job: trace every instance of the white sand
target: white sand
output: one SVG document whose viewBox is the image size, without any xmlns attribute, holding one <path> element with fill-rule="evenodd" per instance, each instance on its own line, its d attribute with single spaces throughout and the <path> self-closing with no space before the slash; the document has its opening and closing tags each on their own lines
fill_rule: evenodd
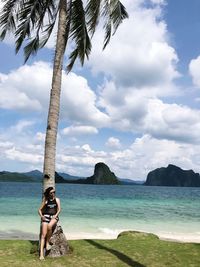
<svg viewBox="0 0 200 267">
<path fill-rule="evenodd" d="M 91 239 L 116 239 L 121 232 L 126 231 L 135 231 L 133 230 L 128 229 L 118 230 L 112 231 L 108 229 L 102 229 L 102 232 L 97 233 L 79 232 L 65 232 L 65 237 L 66 235 L 67 240 L 72 240 Z M 170 233 L 151 233 L 156 235 L 162 240 L 177 242 L 192 243 L 200 243 L 200 232 L 196 233 L 182 233 L 178 234 Z M 0 239 L 3 240 L 7 239 L 12 240 L 38 240 L 39 234 L 31 233 L 14 230 L 6 232 L 7 231 L 0 231 Z M 145 231 L 141 231 L 139 232 L 143 232 Z"/>
</svg>

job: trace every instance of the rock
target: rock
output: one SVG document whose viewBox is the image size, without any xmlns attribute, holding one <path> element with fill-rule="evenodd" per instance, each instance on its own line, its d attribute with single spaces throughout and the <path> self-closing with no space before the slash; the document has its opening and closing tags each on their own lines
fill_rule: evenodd
<svg viewBox="0 0 200 267">
<path fill-rule="evenodd" d="M 50 240 L 51 244 L 52 242 L 52 246 L 51 249 L 45 254 L 49 257 L 59 257 L 70 253 L 70 248 L 68 244 L 67 240 L 63 232 L 62 227 L 57 225 L 54 231 L 53 232 L 52 236 Z"/>
<path fill-rule="evenodd" d="M 86 183 L 95 184 L 120 184 L 119 180 L 117 178 L 114 173 L 110 171 L 109 167 L 104 163 L 100 162 L 95 165 L 94 174 L 86 179 Z"/>
<path fill-rule="evenodd" d="M 163 167 L 162 168 L 158 168 L 150 172 L 149 173 L 145 182 L 144 185 L 153 186 L 170 186 L 191 187 L 200 187 L 200 175 L 192 170 L 183 170 L 175 165 L 169 164 L 167 168 Z"/>
</svg>

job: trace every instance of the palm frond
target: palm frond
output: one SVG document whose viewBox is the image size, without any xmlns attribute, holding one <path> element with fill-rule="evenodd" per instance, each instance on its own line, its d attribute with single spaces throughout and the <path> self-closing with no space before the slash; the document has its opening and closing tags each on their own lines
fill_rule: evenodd
<svg viewBox="0 0 200 267">
<path fill-rule="evenodd" d="M 45 45 L 49 39 L 53 30 L 54 26 L 55 26 L 56 18 L 55 16 L 55 19 L 50 23 L 52 24 L 48 25 L 42 33 L 41 38 L 40 36 L 39 49 L 40 49 L 45 46 Z"/>
<path fill-rule="evenodd" d="M 69 58 L 70 62 L 67 67 L 67 71 L 70 72 L 73 67 L 74 64 L 77 58 L 79 53 L 78 48 L 74 49 L 72 53 L 71 53 Z"/>
<path fill-rule="evenodd" d="M 82 66 L 84 63 L 85 56 L 88 57 L 91 50 L 91 43 L 90 38 L 88 34 L 86 23 L 85 15 L 85 11 L 83 5 L 82 0 L 74 0 L 73 2 L 72 0 L 71 15 L 71 21 L 70 34 L 69 38 L 71 38 L 75 43 L 75 48 L 72 52 L 70 56 L 70 62 L 68 66 L 67 67 L 68 73 L 72 68 L 74 63 L 77 57 L 80 59 Z"/>
<path fill-rule="evenodd" d="M 100 14 L 101 0 L 89 0 L 87 3 L 85 11 L 86 12 L 86 16 L 87 20 L 88 30 L 91 34 L 92 37 L 96 29 L 97 24 L 98 25 Z"/>
<path fill-rule="evenodd" d="M 24 49 L 25 58 L 25 62 L 27 61 L 30 56 L 31 55 L 32 55 L 36 54 L 39 46 L 39 36 L 37 36 L 27 44 Z"/>
<path fill-rule="evenodd" d="M 5 2 L 1 11 L 0 18 L 0 40 L 3 40 L 8 32 L 10 31 L 14 31 L 16 28 L 16 24 L 15 20 L 16 14 L 16 8 L 18 4 L 19 1 L 14 0 L 10 0 L 8 1 L 4 0 L 1 2 Z"/>
<path fill-rule="evenodd" d="M 39 33 L 42 29 L 44 24 L 44 18 L 49 6 L 52 2 L 52 0 L 48 0 L 44 1 L 36 0 L 34 1 L 30 0 L 23 3 L 25 4 L 20 7 L 20 11 L 18 14 L 18 21 L 20 22 L 15 33 L 16 38 L 16 53 L 18 52 L 21 47 L 22 44 L 26 38 L 30 38 L 31 34 L 31 33 L 38 37 Z"/>
<path fill-rule="evenodd" d="M 127 13 L 125 8 L 119 0 L 104 0 L 103 6 L 102 8 L 102 12 L 101 17 L 102 15 L 105 19 L 105 25 L 104 23 L 105 33 L 103 49 L 105 49 L 105 48 L 109 42 L 110 41 L 111 35 L 115 34 L 116 31 L 118 27 L 122 22 L 125 18 L 128 18 L 128 13 Z"/>
<path fill-rule="evenodd" d="M 15 48 L 16 53 L 19 51 L 23 43 L 25 43 L 30 39 L 32 40 L 26 45 L 24 49 L 25 55 L 25 62 L 31 54 L 31 48 L 33 49 L 32 52 L 34 54 L 38 48 L 39 49 L 45 45 L 49 38 L 52 32 L 56 19 L 58 11 L 57 1 L 53 0 L 3 0 L 4 4 L 0 17 L 0 39 L 3 40 L 8 32 L 14 33 L 16 41 L 15 42 L 16 47 Z"/>
<path fill-rule="evenodd" d="M 59 11 L 58 6 L 55 5 L 54 0 L 47 0 L 46 3 L 46 5 L 44 5 L 42 14 L 40 14 L 40 18 L 38 22 L 37 29 L 37 34 L 40 35 L 39 49 L 41 49 L 46 44 L 50 37 L 54 27 L 57 18 L 58 12 Z M 45 16 L 48 16 L 48 25 L 43 26 L 44 20 L 45 20 Z"/>
<path fill-rule="evenodd" d="M 112 9 L 111 17 L 114 29 L 113 35 L 115 33 L 118 27 L 122 22 L 125 18 L 128 18 L 128 14 L 125 8 L 122 3 L 118 0 L 111 0 L 111 4 L 113 4 Z"/>
<path fill-rule="evenodd" d="M 103 49 L 105 49 L 105 48 L 109 42 L 111 37 L 112 31 L 112 26 L 111 13 L 111 9 L 110 0 L 104 0 L 104 2 L 102 8 L 101 16 L 105 19 L 104 27 L 105 31 L 104 43 L 103 44 Z"/>
</svg>

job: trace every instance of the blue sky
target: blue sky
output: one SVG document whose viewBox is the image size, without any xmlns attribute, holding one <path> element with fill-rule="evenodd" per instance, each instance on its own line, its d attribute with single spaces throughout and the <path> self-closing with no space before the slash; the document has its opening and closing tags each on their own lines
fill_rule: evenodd
<svg viewBox="0 0 200 267">
<path fill-rule="evenodd" d="M 200 159 L 200 45 L 200 2 L 196 0 L 189 1 L 173 0 L 122 0 L 129 13 L 129 19 L 122 24 L 106 49 L 102 53 L 103 32 L 100 26 L 93 39 L 93 49 L 89 59 L 82 68 L 78 63 L 69 75 L 63 74 L 61 109 L 58 137 L 56 170 L 80 176 L 89 176 L 93 174 L 94 164 L 103 160 L 118 177 L 139 180 L 144 180 L 150 170 L 170 164 L 175 164 L 184 169 L 192 169 L 199 173 Z M 1 93 L 0 104 L 0 169 L 11 171 L 27 171 L 35 169 L 42 170 L 43 160 L 44 138 L 51 81 L 54 41 L 52 36 L 46 47 L 24 65 L 23 60 L 23 51 L 15 55 L 13 38 L 9 35 L 5 41 L 0 43 L 1 62 L 0 67 L 0 89 Z M 67 63 L 67 52 L 64 62 Z"/>
</svg>

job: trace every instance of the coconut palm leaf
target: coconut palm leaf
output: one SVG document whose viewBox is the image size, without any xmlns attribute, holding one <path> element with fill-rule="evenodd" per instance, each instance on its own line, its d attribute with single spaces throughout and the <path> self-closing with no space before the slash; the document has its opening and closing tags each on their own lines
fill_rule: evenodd
<svg viewBox="0 0 200 267">
<path fill-rule="evenodd" d="M 35 33 L 35 37 L 32 37 L 31 41 L 24 47 L 25 61 L 25 62 L 29 59 L 30 55 L 33 55 L 37 53 L 37 50 L 42 48 L 46 44 L 50 37 L 56 22 L 58 11 L 59 9 L 54 5 L 54 1 L 50 0 L 48 0 L 41 11 L 37 24 Z M 47 21 L 47 15 L 48 17 L 48 26 L 44 25 L 44 20 L 46 19 Z"/>
<path fill-rule="evenodd" d="M 16 15 L 14 11 L 15 11 L 16 5 L 17 5 L 19 1 L 13 0 L 7 1 L 3 0 L 2 2 L 5 2 L 2 10 L 0 16 L 0 26 L 1 30 L 0 35 L 0 40 L 2 40 L 5 38 L 7 31 L 15 31 L 16 27 L 15 16 Z"/>
<path fill-rule="evenodd" d="M 105 49 L 105 48 L 109 42 L 111 37 L 116 31 L 118 27 L 122 22 L 125 18 L 128 18 L 128 13 L 127 13 L 125 8 L 121 3 L 119 0 L 104 0 L 104 1 L 102 9 L 102 15 L 105 19 L 106 20 L 104 25 L 105 31 L 105 35 L 103 49 Z"/>
<path fill-rule="evenodd" d="M 70 62 L 67 67 L 68 72 L 71 70 L 77 57 L 80 59 L 82 66 L 84 63 L 85 56 L 88 57 L 91 50 L 91 43 L 90 38 L 88 34 L 86 22 L 85 17 L 85 11 L 84 9 L 82 0 L 74 0 L 73 2 L 72 0 L 71 13 L 71 18 L 70 35 L 69 37 L 74 41 L 75 45 L 75 47 L 71 54 L 69 58 Z"/>
<path fill-rule="evenodd" d="M 88 27 L 88 30 L 91 34 L 92 37 L 96 29 L 97 24 L 98 25 L 100 13 L 101 7 L 101 0 L 94 0 L 92 1 L 88 1 L 87 6 L 86 4 L 86 9 L 85 9 Z"/>
<path fill-rule="evenodd" d="M 33 5 L 32 0 L 27 1 L 21 9 L 21 11 L 18 15 L 18 20 L 22 22 L 19 24 L 15 33 L 16 38 L 16 54 L 21 47 L 22 43 L 28 38 L 29 40 L 31 37 L 31 41 L 25 46 L 24 50 L 25 58 L 25 62 L 27 61 L 31 54 L 36 54 L 37 50 L 45 45 L 49 38 L 52 32 L 56 20 L 58 9 L 55 5 L 54 1 L 50 0 L 42 1 L 34 1 Z M 48 22 L 49 26 L 44 30 L 44 25 Z"/>
<path fill-rule="evenodd" d="M 121 2 L 117 0 L 113 0 L 113 7 L 111 17 L 113 25 L 114 30 L 113 34 L 115 33 L 118 27 L 122 22 L 125 18 L 128 18 L 128 13 L 127 13 L 125 8 Z"/>
</svg>

